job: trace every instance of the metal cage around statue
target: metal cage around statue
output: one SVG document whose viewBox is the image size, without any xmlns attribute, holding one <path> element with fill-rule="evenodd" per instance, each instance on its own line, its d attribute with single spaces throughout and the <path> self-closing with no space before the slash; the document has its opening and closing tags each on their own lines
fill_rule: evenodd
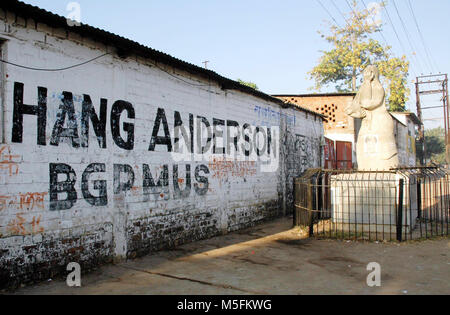
<svg viewBox="0 0 450 315">
<path fill-rule="evenodd" d="M 310 236 L 345 239 L 382 240 L 396 240 L 400 241 L 448 235 L 449 229 L 450 189 L 450 175 L 448 171 L 437 167 L 424 167 L 420 168 L 400 168 L 387 171 L 351 171 L 312 169 L 307 171 L 302 177 L 295 179 L 295 196 L 294 225 L 308 228 Z"/>
</svg>

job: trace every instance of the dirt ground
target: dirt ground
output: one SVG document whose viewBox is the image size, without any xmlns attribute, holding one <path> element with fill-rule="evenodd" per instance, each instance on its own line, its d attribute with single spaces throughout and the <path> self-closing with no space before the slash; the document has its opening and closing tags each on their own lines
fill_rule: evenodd
<svg viewBox="0 0 450 315">
<path fill-rule="evenodd" d="M 92 273 L 82 276 L 82 288 L 69 288 L 63 280 L 50 281 L 34 286 L 20 289 L 15 294 L 127 294 L 207 295 L 211 294 L 228 295 L 253 294 L 420 294 L 450 294 L 450 238 L 402 243 L 372 243 L 308 239 L 297 229 L 292 229 L 292 220 L 285 218 L 240 232 L 182 246 L 175 250 L 159 252 L 140 259 L 103 267 Z M 381 264 L 381 287 L 368 287 L 366 279 L 370 272 L 366 267 L 371 261 Z"/>
</svg>

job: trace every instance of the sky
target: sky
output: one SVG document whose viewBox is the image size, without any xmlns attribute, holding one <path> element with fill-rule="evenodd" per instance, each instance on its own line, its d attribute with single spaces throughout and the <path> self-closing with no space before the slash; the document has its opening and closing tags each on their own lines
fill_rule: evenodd
<svg viewBox="0 0 450 315">
<path fill-rule="evenodd" d="M 198 66 L 204 66 L 203 61 L 209 61 L 208 68 L 230 79 L 241 79 L 256 83 L 260 90 L 269 94 L 309 94 L 314 83 L 307 74 L 318 62 L 322 51 L 329 49 L 329 44 L 318 34 L 318 30 L 327 30 L 330 23 L 346 24 L 343 15 L 350 12 L 347 0 L 133 0 L 126 1 L 106 0 L 77 0 L 81 11 L 81 22 L 120 35 Z M 379 17 L 383 24 L 383 35 L 387 43 L 392 46 L 392 53 L 397 56 L 405 54 L 411 63 L 409 81 L 411 94 L 406 107 L 415 113 L 416 109 L 415 87 L 412 83 L 417 75 L 435 73 L 450 73 L 450 18 L 450 0 L 395 0 L 399 15 L 394 5 L 394 0 L 388 0 L 387 11 L 381 10 Z M 66 6 L 73 1 L 59 0 L 23 0 L 25 2 L 66 17 L 71 11 Z M 442 104 L 438 96 L 422 97 L 423 106 L 436 106 Z M 442 108 L 425 112 L 424 119 L 443 118 Z M 443 125 L 443 120 L 429 120 L 425 122 L 427 128 Z M 424 41 L 422 41 L 407 1 L 410 1 Z M 359 7 L 363 9 L 363 2 L 368 6 L 375 2 L 371 0 L 358 0 Z M 384 43 L 379 34 L 374 38 Z M 322 92 L 333 91 L 325 88 Z"/>
</svg>

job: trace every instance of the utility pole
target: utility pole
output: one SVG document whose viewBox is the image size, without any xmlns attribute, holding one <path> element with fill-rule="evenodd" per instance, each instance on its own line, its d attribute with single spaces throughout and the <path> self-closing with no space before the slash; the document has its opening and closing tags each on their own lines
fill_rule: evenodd
<svg viewBox="0 0 450 315">
<path fill-rule="evenodd" d="M 205 64 L 204 65 L 204 68 L 207 69 L 209 68 L 207 66 L 210 61 L 205 61 L 201 63 Z"/>
<path fill-rule="evenodd" d="M 439 74 L 437 75 L 431 75 L 421 76 L 416 78 L 416 100 L 418 117 L 422 123 L 419 132 L 419 142 L 423 149 L 422 154 L 419 158 L 422 166 L 426 163 L 424 156 L 426 148 L 425 145 L 425 132 L 423 122 L 427 120 L 436 120 L 434 119 L 424 119 L 424 110 L 442 108 L 443 110 L 443 115 L 445 135 L 446 151 L 446 159 L 447 165 L 450 165 L 450 128 L 448 86 L 448 74 Z M 422 107 L 421 96 L 428 95 L 432 95 L 435 94 L 442 95 L 442 106 L 434 106 Z M 432 87 L 427 89 L 423 88 L 425 84 Z"/>
<path fill-rule="evenodd" d="M 419 144 L 421 148 L 420 152 L 421 152 L 419 157 L 420 165 L 425 165 L 425 156 L 424 158 L 426 148 L 425 147 L 424 126 L 424 121 L 422 115 L 421 102 L 420 97 L 420 93 L 419 78 L 416 78 L 416 99 L 417 113 L 418 117 L 422 124 L 419 127 L 419 135 L 418 144 Z"/>
<path fill-rule="evenodd" d="M 446 124 L 445 122 L 446 130 L 446 157 L 447 167 L 450 167 L 450 131 L 449 106 L 448 77 L 447 73 L 445 76 L 445 80 L 443 86 L 443 92 L 444 112 L 444 121 L 446 118 Z"/>
</svg>

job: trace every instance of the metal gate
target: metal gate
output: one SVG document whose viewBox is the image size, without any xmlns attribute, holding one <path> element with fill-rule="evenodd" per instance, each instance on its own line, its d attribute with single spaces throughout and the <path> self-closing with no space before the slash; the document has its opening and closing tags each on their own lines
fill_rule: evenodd
<svg viewBox="0 0 450 315">
<path fill-rule="evenodd" d="M 376 240 L 396 240 L 400 241 L 449 235 L 450 185 L 450 177 L 448 171 L 437 167 L 427 167 L 425 168 L 404 168 L 381 172 L 363 172 L 353 171 L 312 169 L 307 171 L 303 176 L 295 180 L 295 200 L 294 225 L 308 227 L 310 237 L 314 236 L 330 238 Z"/>
</svg>

